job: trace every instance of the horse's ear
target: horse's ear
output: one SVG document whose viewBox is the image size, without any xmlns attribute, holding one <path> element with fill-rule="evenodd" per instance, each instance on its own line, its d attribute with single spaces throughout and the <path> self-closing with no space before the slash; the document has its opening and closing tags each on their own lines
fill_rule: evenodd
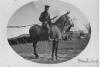
<svg viewBox="0 0 100 67">
<path fill-rule="evenodd" d="M 67 14 L 70 14 L 70 11 L 67 11 Z"/>
</svg>

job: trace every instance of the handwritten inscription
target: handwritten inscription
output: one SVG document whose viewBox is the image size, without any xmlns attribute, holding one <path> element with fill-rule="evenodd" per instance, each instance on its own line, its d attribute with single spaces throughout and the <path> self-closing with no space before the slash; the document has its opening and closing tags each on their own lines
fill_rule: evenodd
<svg viewBox="0 0 100 67">
<path fill-rule="evenodd" d="M 86 58 L 88 59 L 78 59 L 79 62 L 86 63 L 98 63 L 98 59 L 93 60 L 95 59 L 90 59 Z"/>
<path fill-rule="evenodd" d="M 13 0 L 16 1 L 18 0 Z"/>
</svg>

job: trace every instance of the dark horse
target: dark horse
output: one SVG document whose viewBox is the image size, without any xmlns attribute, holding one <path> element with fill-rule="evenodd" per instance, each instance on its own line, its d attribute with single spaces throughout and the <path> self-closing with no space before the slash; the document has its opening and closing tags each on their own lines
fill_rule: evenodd
<svg viewBox="0 0 100 67">
<path fill-rule="evenodd" d="M 56 22 L 51 24 L 50 26 L 51 30 L 51 35 L 50 35 L 53 40 L 52 41 L 52 55 L 51 55 L 53 59 L 55 53 L 55 55 L 57 60 L 57 52 L 59 40 L 62 39 L 61 28 L 61 27 L 65 26 L 61 23 L 64 22 L 66 22 L 67 19 L 65 18 L 67 18 L 65 13 L 64 15 L 59 18 Z M 39 58 L 39 56 L 36 50 L 37 42 L 40 41 L 48 40 L 48 29 L 47 28 L 43 28 L 42 26 L 36 24 L 29 29 L 30 38 L 32 39 L 33 43 L 34 52 L 35 58 Z M 64 16 L 64 20 L 63 18 Z M 60 25 L 60 26 L 59 27 L 59 25 Z"/>
<path fill-rule="evenodd" d="M 29 30 L 30 38 L 32 39 L 33 43 L 34 52 L 35 58 L 39 58 L 39 57 L 36 50 L 37 42 L 40 41 L 48 40 L 48 29 L 36 24 L 37 25 L 32 26 Z M 51 33 L 50 37 L 54 40 L 52 40 L 53 47 L 52 45 L 52 51 L 53 49 L 52 54 L 52 58 L 54 56 L 54 52 L 57 59 L 57 53 L 58 43 L 61 38 L 61 33 L 59 29 L 55 24 L 52 24 L 50 25 L 51 31 L 50 35 Z"/>
</svg>

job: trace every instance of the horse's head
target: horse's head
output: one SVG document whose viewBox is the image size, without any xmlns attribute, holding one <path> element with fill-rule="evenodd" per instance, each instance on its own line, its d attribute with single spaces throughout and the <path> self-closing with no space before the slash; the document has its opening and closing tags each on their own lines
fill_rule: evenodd
<svg viewBox="0 0 100 67">
<path fill-rule="evenodd" d="M 69 17 L 68 16 L 70 13 L 70 11 L 68 11 L 65 13 L 65 17 Z"/>
<path fill-rule="evenodd" d="M 74 27 L 74 24 L 72 22 L 71 27 Z"/>
</svg>

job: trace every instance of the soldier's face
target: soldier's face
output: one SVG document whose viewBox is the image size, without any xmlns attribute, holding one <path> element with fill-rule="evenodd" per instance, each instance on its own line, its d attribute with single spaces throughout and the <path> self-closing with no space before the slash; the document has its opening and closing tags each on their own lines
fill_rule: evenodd
<svg viewBox="0 0 100 67">
<path fill-rule="evenodd" d="M 50 8 L 45 8 L 46 11 L 50 10 L 48 9 Z"/>
</svg>

